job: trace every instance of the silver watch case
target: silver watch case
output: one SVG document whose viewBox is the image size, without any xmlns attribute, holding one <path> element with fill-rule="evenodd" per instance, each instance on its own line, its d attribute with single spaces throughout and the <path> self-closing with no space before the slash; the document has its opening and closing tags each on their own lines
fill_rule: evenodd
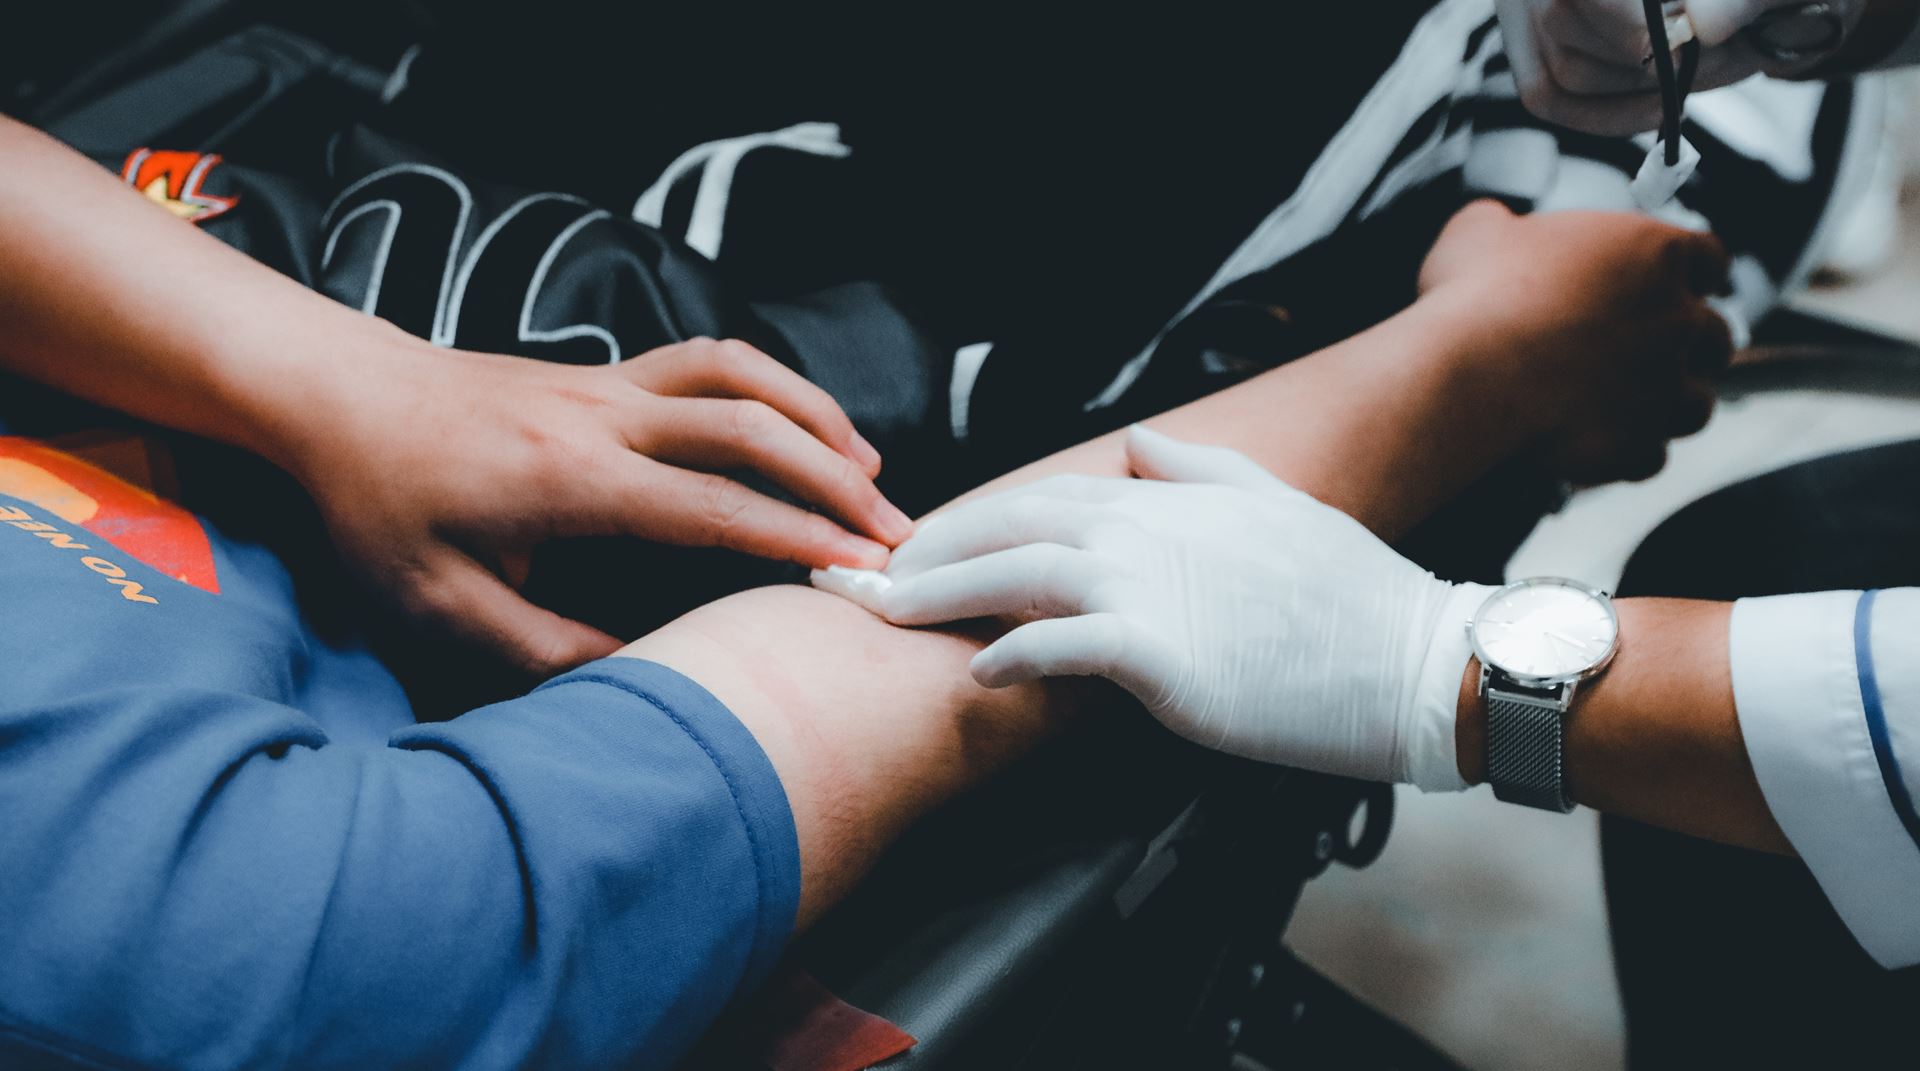
<svg viewBox="0 0 1920 1071">
<path fill-rule="evenodd" d="M 1492 670 L 1516 684 L 1532 689 L 1548 690 L 1590 679 L 1604 671 L 1618 653 L 1620 634 L 1618 615 L 1610 593 L 1568 578 L 1551 576 L 1524 579 L 1502 586 L 1488 595 L 1465 626 L 1471 649 L 1481 665 L 1482 687 Z M 1508 593 L 1523 589 L 1548 584 L 1570 588 L 1594 598 L 1605 610 L 1613 627 L 1612 639 L 1603 655 L 1588 666 L 1569 674 L 1538 676 L 1517 672 L 1501 664 L 1486 651 L 1482 644 L 1476 627 L 1487 607 Z"/>
</svg>

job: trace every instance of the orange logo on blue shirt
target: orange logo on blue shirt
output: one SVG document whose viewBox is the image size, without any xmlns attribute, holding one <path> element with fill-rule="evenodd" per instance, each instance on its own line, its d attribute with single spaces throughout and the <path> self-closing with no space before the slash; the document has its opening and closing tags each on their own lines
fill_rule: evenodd
<svg viewBox="0 0 1920 1071">
<path fill-rule="evenodd" d="M 238 198 L 213 195 L 201 190 L 205 180 L 222 159 L 218 154 L 178 151 L 161 151 L 142 148 L 133 151 L 123 164 L 122 177 L 126 183 L 178 217 L 199 224 L 226 213 L 238 203 Z"/>
<path fill-rule="evenodd" d="M 204 528 L 191 512 L 107 470 L 108 464 L 142 482 L 154 482 L 152 457 L 144 440 L 133 436 L 103 436 L 75 442 L 74 451 L 87 453 L 104 464 L 98 465 L 28 438 L 0 436 L 0 494 L 26 501 L 108 543 L 120 551 L 181 582 L 217 595 L 219 585 L 211 547 Z M 46 535 L 57 546 L 68 536 Z"/>
</svg>

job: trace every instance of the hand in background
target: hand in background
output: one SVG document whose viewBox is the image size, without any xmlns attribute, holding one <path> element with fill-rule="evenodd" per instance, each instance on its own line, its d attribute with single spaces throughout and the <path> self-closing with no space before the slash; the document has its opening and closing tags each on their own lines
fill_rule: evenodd
<svg viewBox="0 0 1920 1071">
<path fill-rule="evenodd" d="M 1500 25 L 1522 102 L 1535 116 L 1601 136 L 1626 136 L 1658 128 L 1663 116 L 1655 69 L 1647 61 L 1652 47 L 1642 0 L 1497 0 Z M 1887 0 L 1830 0 L 1822 17 L 1778 30 L 1781 38 L 1806 47 L 1806 55 L 1788 59 L 1763 53 L 1743 31 L 1773 10 L 1799 6 L 1801 0 L 1687 0 L 1684 16 L 1674 11 L 1665 22 L 1671 48 L 1695 38 L 1703 45 L 1693 88 L 1697 91 L 1729 85 L 1760 72 L 1781 77 L 1799 75 L 1836 53 L 1857 28 L 1871 6 L 1888 6 Z"/>
<path fill-rule="evenodd" d="M 1454 216 L 1428 255 L 1419 277 L 1422 295 L 1446 293 L 1458 304 L 1477 310 L 1481 329 L 1488 333 L 1487 352 L 1525 353 L 1517 405 L 1546 412 L 1552 430 L 1539 444 L 1541 458 L 1558 474 L 1580 484 L 1647 478 L 1664 466 L 1668 441 L 1703 428 L 1715 402 L 1713 378 L 1731 358 L 1732 344 L 1726 323 L 1704 300 L 1727 289 L 1727 255 L 1717 239 L 1631 214 L 1578 211 L 1519 217 L 1492 200 L 1472 203 Z M 1497 409 L 1461 419 L 1499 419 Z"/>
<path fill-rule="evenodd" d="M 805 565 L 880 566 L 912 524 L 875 489 L 880 459 L 827 394 L 778 362 L 738 341 L 693 340 L 645 353 L 616 366 L 578 367 L 432 347 L 394 331 L 391 346 L 350 358 L 360 373 L 346 395 L 328 399 L 330 411 L 301 423 L 301 441 L 280 458 L 316 499 L 345 558 L 385 595 L 411 614 L 499 652 L 526 670 L 547 675 L 618 649 L 617 639 L 528 603 L 514 590 L 532 550 L 549 538 L 622 534 L 677 545 L 717 546 Z M 753 470 L 823 512 L 817 514 L 758 493 L 720 473 Z"/>
</svg>

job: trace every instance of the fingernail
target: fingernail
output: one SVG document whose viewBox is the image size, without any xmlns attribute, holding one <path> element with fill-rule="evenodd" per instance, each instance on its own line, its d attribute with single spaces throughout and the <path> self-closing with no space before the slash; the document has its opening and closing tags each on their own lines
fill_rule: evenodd
<svg viewBox="0 0 1920 1071">
<path fill-rule="evenodd" d="M 875 447 L 856 430 L 852 437 L 851 444 L 856 460 L 871 474 L 878 472 L 882 462 L 882 457 Z"/>
<path fill-rule="evenodd" d="M 874 522 L 879 531 L 887 540 L 896 545 L 910 536 L 914 529 L 914 523 L 905 513 L 889 502 L 883 500 L 875 510 Z"/>
<path fill-rule="evenodd" d="M 859 569 L 884 569 L 892 553 L 887 545 L 861 537 L 850 535 L 840 540 L 838 556 L 840 560 L 837 564 Z"/>
</svg>

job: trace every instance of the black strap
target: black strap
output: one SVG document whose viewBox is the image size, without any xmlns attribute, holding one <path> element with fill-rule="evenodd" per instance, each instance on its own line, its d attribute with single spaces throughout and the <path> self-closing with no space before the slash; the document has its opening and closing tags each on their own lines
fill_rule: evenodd
<svg viewBox="0 0 1920 1071">
<path fill-rule="evenodd" d="M 1662 98 L 1663 118 L 1661 136 L 1664 143 L 1666 164 L 1670 167 L 1677 165 L 1680 158 L 1681 130 L 1685 99 L 1690 92 L 1697 71 L 1700 47 L 1697 39 L 1689 40 L 1680 50 L 1680 60 L 1677 72 L 1672 51 L 1666 32 L 1662 0 L 1643 0 L 1643 8 L 1647 22 L 1652 50 L 1651 59 L 1654 64 Z"/>
</svg>

